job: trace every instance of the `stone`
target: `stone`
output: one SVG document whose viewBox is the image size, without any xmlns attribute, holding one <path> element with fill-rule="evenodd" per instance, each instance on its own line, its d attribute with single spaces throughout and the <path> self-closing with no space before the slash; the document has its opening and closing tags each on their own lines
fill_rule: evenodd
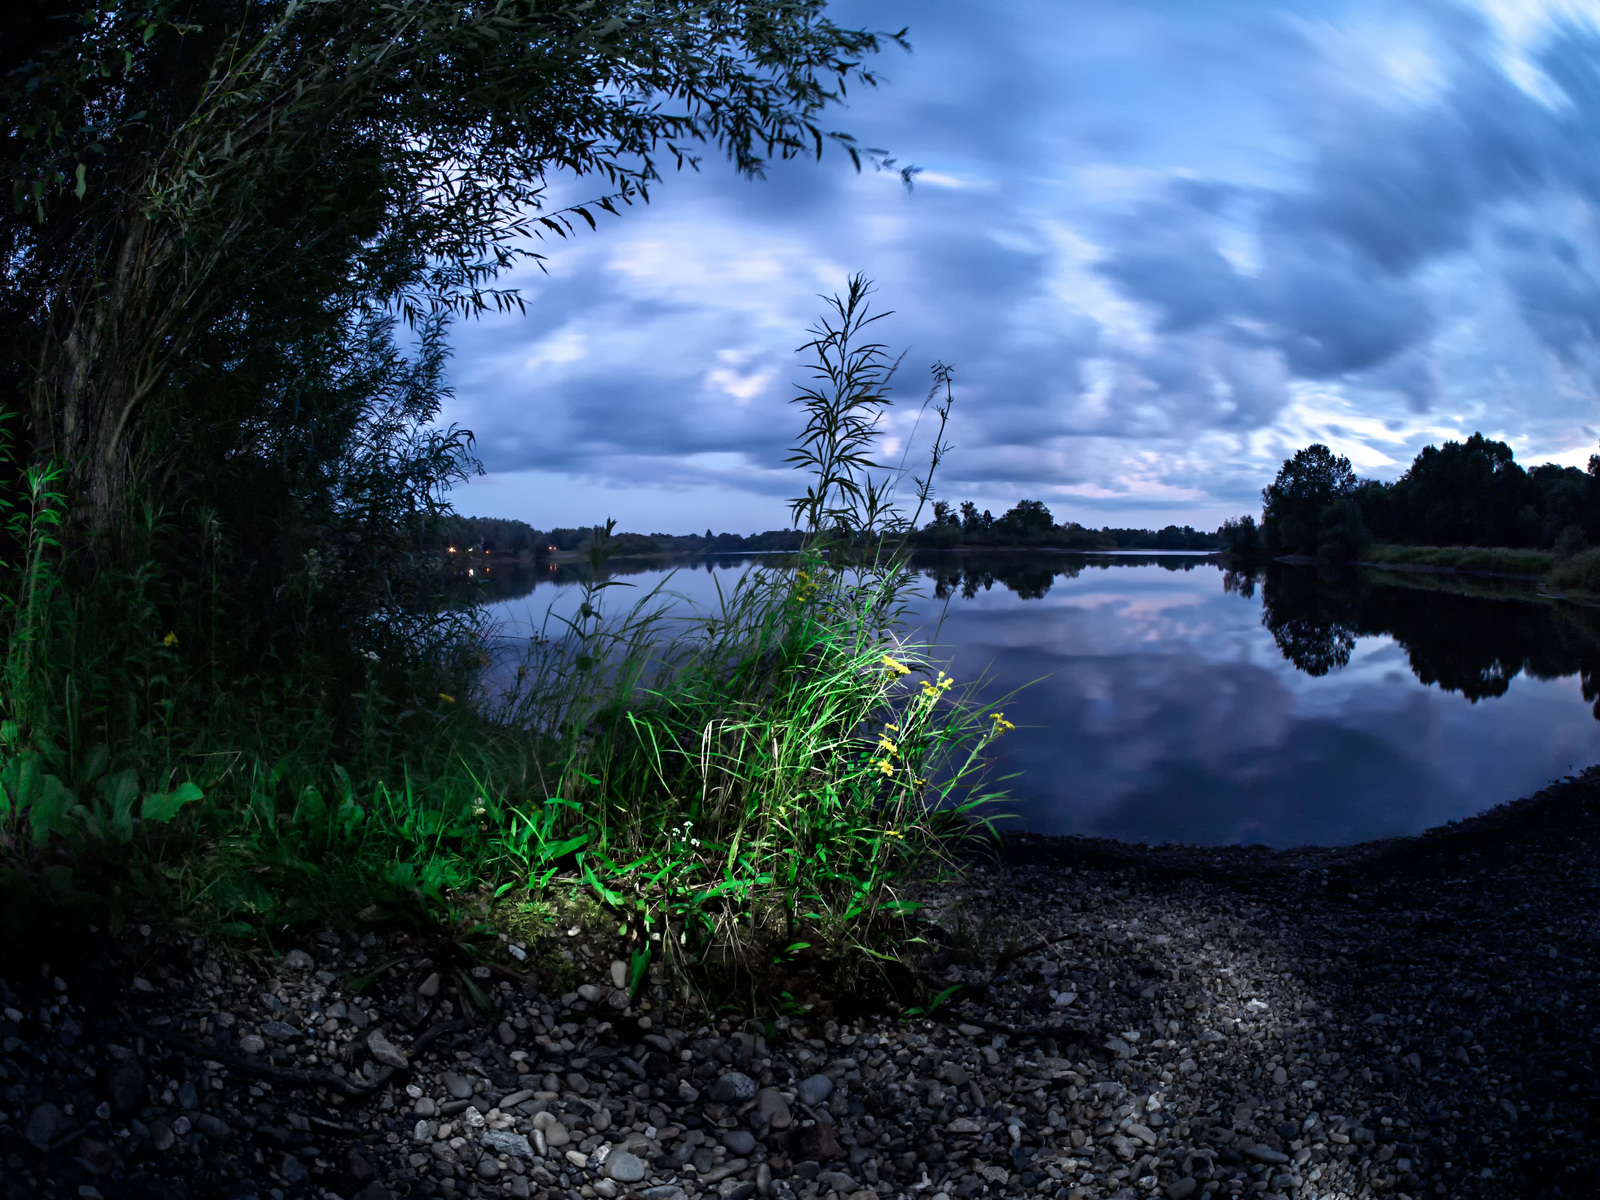
<svg viewBox="0 0 1600 1200">
<path fill-rule="evenodd" d="M 415 1114 L 421 1117 L 431 1117 L 438 1114 L 438 1107 L 431 1097 L 423 1096 L 416 1100 L 413 1107 Z"/>
<path fill-rule="evenodd" d="M 28 1141 L 40 1149 L 48 1148 L 62 1129 L 66 1119 L 62 1111 L 53 1104 L 47 1102 L 39 1105 L 32 1112 L 27 1123 L 25 1135 Z"/>
<path fill-rule="evenodd" d="M 303 1036 L 300 1030 L 284 1021 L 275 1019 L 263 1023 L 261 1027 L 261 1033 L 267 1038 L 275 1042 L 288 1043 L 299 1039 Z"/>
<path fill-rule="evenodd" d="M 604 1173 L 607 1177 L 620 1183 L 635 1183 L 644 1179 L 646 1172 L 645 1163 L 636 1155 L 626 1149 L 614 1149 L 606 1158 L 603 1168 Z"/>
<path fill-rule="evenodd" d="M 969 1038 L 981 1036 L 985 1032 L 983 1028 L 969 1023 L 961 1023 L 957 1025 L 957 1031 L 962 1035 Z"/>
<path fill-rule="evenodd" d="M 747 1200 L 756 1193 L 756 1185 L 752 1182 L 729 1179 L 724 1181 L 719 1185 L 717 1194 L 720 1200 Z M 878 1200 L 873 1192 L 873 1200 Z"/>
<path fill-rule="evenodd" d="M 436 996 L 440 989 L 441 982 L 440 975 L 436 972 L 432 972 L 416 987 L 417 994 L 426 999 L 430 999 Z"/>
<path fill-rule="evenodd" d="M 839 1155 L 838 1143 L 832 1126 L 820 1123 L 800 1128 L 791 1137 L 791 1149 L 796 1159 L 814 1159 L 824 1162 L 836 1159 Z"/>
<path fill-rule="evenodd" d="M 284 965 L 290 969 L 295 970 L 308 971 L 313 969 L 315 964 L 311 955 L 302 949 L 292 949 L 284 956 Z"/>
<path fill-rule="evenodd" d="M 141 1105 L 145 1098 L 146 1076 L 140 1065 L 131 1059 L 117 1063 L 107 1076 L 107 1090 L 112 1107 L 119 1114 L 128 1113 Z"/>
<path fill-rule="evenodd" d="M 746 1075 L 737 1071 L 726 1073 L 719 1077 L 710 1089 L 709 1096 L 710 1100 L 716 1103 L 732 1105 L 741 1104 L 754 1098 L 758 1090 L 757 1082 Z M 831 1091 L 831 1080 L 829 1086 Z"/>
<path fill-rule="evenodd" d="M 613 959 L 610 964 L 610 974 L 613 987 L 620 989 L 626 988 L 628 981 L 628 964 L 620 959 Z"/>
<path fill-rule="evenodd" d="M 448 1094 L 454 1099 L 463 1100 L 472 1098 L 473 1088 L 471 1081 L 458 1073 L 446 1071 L 442 1075 L 441 1080 Z"/>
<path fill-rule="evenodd" d="M 847 1196 L 857 1190 L 857 1183 L 851 1176 L 842 1171 L 826 1170 L 818 1173 L 816 1180 L 820 1192 L 835 1191 Z"/>
<path fill-rule="evenodd" d="M 355 1183 L 360 1184 L 373 1178 L 376 1174 L 375 1170 L 369 1161 L 355 1150 L 350 1150 L 345 1157 L 345 1171 Z"/>
<path fill-rule="evenodd" d="M 755 1176 L 755 1186 L 758 1193 L 763 1197 L 770 1197 L 774 1192 L 772 1172 L 771 1168 L 765 1161 L 757 1165 Z"/>
<path fill-rule="evenodd" d="M 309 1178 L 309 1170 L 298 1157 L 290 1153 L 284 1153 L 281 1157 L 278 1172 L 286 1182 L 292 1186 L 298 1186 L 306 1182 Z"/>
<path fill-rule="evenodd" d="M 155 1117 L 149 1123 L 149 1133 L 152 1146 L 158 1151 L 164 1151 L 169 1149 L 175 1144 L 176 1136 L 170 1124 L 163 1117 Z"/>
<path fill-rule="evenodd" d="M 958 1117 L 947 1124 L 946 1129 L 949 1133 L 960 1134 L 981 1134 L 984 1128 L 982 1124 L 968 1117 Z"/>
<path fill-rule="evenodd" d="M 535 1094 L 535 1089 L 522 1089 L 502 1097 L 497 1105 L 503 1112 L 534 1098 Z"/>
<path fill-rule="evenodd" d="M 663 1184 L 644 1189 L 640 1194 L 643 1200 L 685 1200 L 686 1193 L 683 1188 L 675 1184 Z"/>
<path fill-rule="evenodd" d="M 756 1109 L 763 1122 L 775 1130 L 788 1129 L 794 1120 L 787 1103 L 782 1094 L 776 1087 L 768 1087 L 760 1090 L 756 1098 Z"/>
<path fill-rule="evenodd" d="M 500 1174 L 499 1165 L 493 1157 L 485 1155 L 479 1159 L 476 1168 L 476 1173 L 482 1180 L 492 1181 L 498 1178 Z"/>
<path fill-rule="evenodd" d="M 180 1105 L 186 1112 L 191 1112 L 198 1108 L 199 1102 L 198 1092 L 192 1081 L 185 1080 L 179 1088 L 178 1099 Z"/>
<path fill-rule="evenodd" d="M 571 1134 L 564 1125 L 558 1122 L 550 1125 L 543 1131 L 548 1146 L 557 1149 L 570 1143 L 572 1139 Z"/>
<path fill-rule="evenodd" d="M 720 1140 L 730 1153 L 739 1156 L 746 1156 L 752 1153 L 756 1144 L 756 1140 L 753 1134 L 746 1130 L 740 1129 L 734 1129 L 723 1133 Z"/>
<path fill-rule="evenodd" d="M 834 1091 L 834 1081 L 825 1074 L 814 1074 L 800 1081 L 796 1088 L 797 1099 L 809 1107 L 815 1107 L 827 1099 Z"/>
<path fill-rule="evenodd" d="M 408 1069 L 408 1061 L 405 1053 L 388 1040 L 380 1029 L 374 1029 L 368 1035 L 366 1042 L 369 1051 L 376 1062 L 402 1070 Z"/>
<path fill-rule="evenodd" d="M 1287 1071 L 1281 1064 L 1273 1070 L 1272 1076 L 1272 1080 L 1275 1085 L 1281 1086 L 1287 1083 L 1288 1077 Z"/>
<path fill-rule="evenodd" d="M 355 1193 L 351 1200 L 392 1200 L 392 1194 L 382 1183 L 376 1180 L 372 1180 Z"/>
<path fill-rule="evenodd" d="M 222 1139 L 228 1137 L 231 1131 L 229 1125 L 222 1119 L 211 1113 L 202 1113 L 194 1119 L 195 1128 L 202 1134 L 213 1139 Z"/>
<path fill-rule="evenodd" d="M 1272 1165 L 1281 1165 L 1286 1164 L 1290 1161 L 1287 1155 L 1268 1146 L 1254 1144 L 1241 1147 L 1241 1153 L 1245 1156 L 1263 1164 Z"/>
<path fill-rule="evenodd" d="M 1157 1134 L 1146 1125 L 1136 1123 L 1130 1125 L 1126 1131 L 1129 1136 L 1136 1138 L 1150 1146 L 1155 1146 L 1158 1139 Z"/>
<path fill-rule="evenodd" d="M 1114 1036 L 1107 1039 L 1104 1044 L 1104 1048 L 1112 1052 L 1120 1059 L 1127 1059 L 1132 1057 L 1133 1052 L 1131 1047 L 1126 1041 L 1119 1037 Z"/>
<path fill-rule="evenodd" d="M 579 986 L 577 990 L 579 997 L 585 1001 L 592 1003 L 601 999 L 604 993 L 600 987 L 591 983 L 586 983 Z"/>
<path fill-rule="evenodd" d="M 535 1155 L 527 1137 L 508 1130 L 491 1130 L 484 1133 L 481 1139 L 482 1146 L 494 1153 L 530 1162 L 534 1159 Z"/>
<path fill-rule="evenodd" d="M 1184 1177 L 1169 1185 L 1165 1192 L 1166 1200 L 1190 1200 L 1199 1189 L 1199 1182 L 1194 1177 Z"/>
<path fill-rule="evenodd" d="M 502 1021 L 497 1028 L 497 1036 L 502 1046 L 513 1046 L 517 1040 L 515 1031 L 509 1023 Z"/>
<path fill-rule="evenodd" d="M 970 1074 L 967 1070 L 956 1063 L 947 1061 L 940 1066 L 938 1077 L 942 1081 L 956 1087 L 965 1086 L 970 1080 Z"/>
</svg>

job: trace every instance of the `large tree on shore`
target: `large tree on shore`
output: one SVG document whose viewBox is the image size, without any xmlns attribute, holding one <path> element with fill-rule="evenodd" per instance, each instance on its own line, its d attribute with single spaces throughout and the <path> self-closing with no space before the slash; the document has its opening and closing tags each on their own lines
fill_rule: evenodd
<svg viewBox="0 0 1600 1200">
<path fill-rule="evenodd" d="M 857 158 L 854 142 L 819 125 L 822 111 L 852 84 L 874 82 L 862 61 L 883 37 L 831 23 L 820 0 L 41 0 L 13 19 L 0 58 L 0 153 L 11 188 L 0 226 L 0 404 L 21 415 L 24 453 L 62 465 L 77 535 L 113 540 L 135 499 L 240 497 L 276 511 L 374 505 L 423 502 L 466 463 L 462 437 L 428 431 L 438 406 L 443 329 L 451 316 L 517 302 L 496 278 L 547 235 L 644 197 L 663 164 L 693 164 L 708 151 L 755 177 L 770 159 L 818 153 L 831 139 Z M 593 180 L 594 203 L 549 210 L 546 190 L 559 178 Z"/>
</svg>

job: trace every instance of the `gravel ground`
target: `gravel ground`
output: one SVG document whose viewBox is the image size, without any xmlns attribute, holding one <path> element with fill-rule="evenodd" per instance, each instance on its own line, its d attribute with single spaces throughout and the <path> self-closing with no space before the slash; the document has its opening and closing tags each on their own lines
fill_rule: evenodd
<svg viewBox="0 0 1600 1200">
<path fill-rule="evenodd" d="M 527 951 L 559 959 L 573 991 L 554 995 L 509 944 L 504 966 L 456 971 L 446 948 L 396 936 L 324 933 L 279 958 L 230 959 L 145 927 L 78 947 L 74 966 L 38 964 L 0 980 L 0 1163 L 8 1200 L 62 1197 L 444 1197 L 847 1200 L 971 1200 L 974 1196 L 1129 1197 L 1540 1197 L 1600 1195 L 1594 1044 L 1600 770 L 1474 820 L 1415 839 L 1337 850 L 1146 848 L 1074 839 L 1013 838 L 1002 863 L 978 867 L 965 884 L 927 897 L 946 946 L 919 966 L 939 986 L 965 985 L 934 1017 L 821 1008 L 767 1025 L 733 1018 L 692 1022 L 657 1003 L 629 1009 L 618 962 L 580 933 Z"/>
</svg>

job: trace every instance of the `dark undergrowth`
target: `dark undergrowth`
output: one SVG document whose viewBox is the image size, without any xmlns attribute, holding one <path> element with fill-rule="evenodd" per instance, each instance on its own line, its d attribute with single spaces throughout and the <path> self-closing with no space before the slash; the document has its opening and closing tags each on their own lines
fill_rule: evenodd
<svg viewBox="0 0 1600 1200">
<path fill-rule="evenodd" d="M 484 957 L 504 956 L 505 937 L 534 942 L 558 922 L 591 925 L 625 949 L 633 988 L 665 971 L 716 1003 L 761 997 L 778 1007 L 799 982 L 819 990 L 868 977 L 903 994 L 915 978 L 896 964 L 915 943 L 915 887 L 950 867 L 958 844 L 990 836 L 979 815 L 986 746 L 1011 726 L 899 635 L 912 572 L 890 548 L 907 527 L 883 482 L 867 473 L 891 367 L 880 345 L 864 341 L 866 284 L 859 280 L 815 333 L 818 385 L 801 395 L 809 423 L 797 456 L 814 481 L 795 509 L 810 543 L 796 565 L 753 570 L 711 610 L 696 611 L 664 589 L 620 605 L 602 573 L 609 528 L 591 539 L 594 571 L 574 614 L 507 659 L 468 609 L 436 589 L 411 587 L 407 605 L 346 608 L 343 624 L 314 617 L 338 577 L 319 578 L 314 554 L 267 610 L 247 610 L 230 593 L 227 539 L 208 516 L 144 516 L 132 568 L 63 553 L 56 538 L 64 503 L 48 467 L 30 469 L 7 523 L 6 649 L 0 698 L 0 936 L 11 954 L 39 953 L 92 924 L 117 937 L 131 922 L 174 921 L 204 937 L 273 950 L 307 927 L 403 924 Z"/>
</svg>

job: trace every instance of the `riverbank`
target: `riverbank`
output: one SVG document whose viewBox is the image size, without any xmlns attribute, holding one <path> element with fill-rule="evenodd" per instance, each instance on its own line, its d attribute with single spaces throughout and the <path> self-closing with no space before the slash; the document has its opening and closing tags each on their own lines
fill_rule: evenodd
<svg viewBox="0 0 1600 1200">
<path fill-rule="evenodd" d="M 12 972 L 0 990 L 0 1143 L 10 1196 L 342 1197 L 715 1197 L 719 1200 L 1034 1195 L 1083 1198 L 1252 1194 L 1295 1198 L 1589 1196 L 1600 1187 L 1600 1097 L 1592 1060 L 1600 826 L 1600 770 L 1420 838 L 1338 849 L 1144 847 L 1082 839 L 1011 838 L 1000 861 L 977 864 L 966 883 L 929 892 L 931 953 L 918 967 L 934 990 L 958 989 L 932 1016 L 864 1007 L 842 997 L 770 1023 L 687 1018 L 660 989 L 630 1009 L 610 946 L 580 930 L 475 967 L 446 941 L 386 932 L 326 932 L 281 957 L 236 957 L 149 927 L 59 946 L 60 960 Z"/>
</svg>

